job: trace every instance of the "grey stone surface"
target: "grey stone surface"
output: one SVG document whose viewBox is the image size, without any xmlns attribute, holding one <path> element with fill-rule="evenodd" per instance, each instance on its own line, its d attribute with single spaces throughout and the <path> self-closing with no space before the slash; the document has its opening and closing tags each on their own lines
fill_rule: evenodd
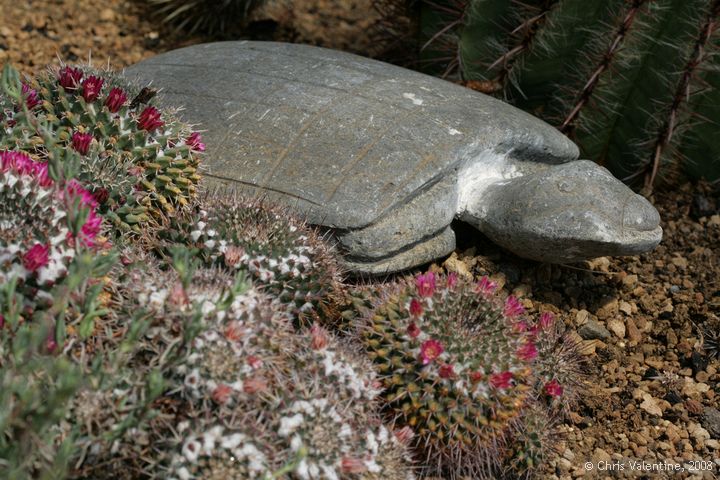
<svg viewBox="0 0 720 480">
<path fill-rule="evenodd" d="M 437 258 L 454 249 L 454 234 L 447 228 L 455 215 L 467 220 L 505 247 L 522 256 L 547 261 L 569 261 L 601 255 L 633 253 L 655 245 L 660 237 L 656 211 L 590 162 L 575 163 L 577 147 L 549 125 L 498 100 L 433 77 L 354 55 L 310 46 L 265 42 L 225 42 L 192 46 L 160 55 L 128 68 L 127 74 L 162 88 L 160 100 L 167 105 L 183 106 L 185 120 L 202 125 L 208 150 L 204 160 L 207 178 L 288 204 L 316 224 L 332 227 L 352 269 L 377 273 L 411 267 Z M 565 176 L 577 181 L 573 192 L 564 192 L 556 186 Z M 608 215 L 585 215 L 581 209 L 591 204 Z M 567 162 L 576 168 L 553 167 Z M 604 187 L 591 188 L 597 179 Z"/>
<path fill-rule="evenodd" d="M 700 420 L 702 425 L 710 434 L 713 439 L 720 439 L 720 410 L 712 407 L 705 407 Z"/>
<path fill-rule="evenodd" d="M 592 319 L 588 319 L 587 322 L 578 329 L 578 333 L 583 339 L 587 340 L 591 340 L 595 339 L 604 340 L 610 338 L 611 334 L 602 324 L 597 321 Z"/>
</svg>

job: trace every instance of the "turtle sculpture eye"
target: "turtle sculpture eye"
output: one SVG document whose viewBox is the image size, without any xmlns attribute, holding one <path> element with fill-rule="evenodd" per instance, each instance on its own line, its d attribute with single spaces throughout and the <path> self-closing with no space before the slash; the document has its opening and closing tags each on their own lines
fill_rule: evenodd
<svg viewBox="0 0 720 480">
<path fill-rule="evenodd" d="M 564 193 L 571 193 L 574 189 L 574 185 L 571 181 L 567 180 L 560 180 L 557 185 L 558 190 Z"/>
</svg>

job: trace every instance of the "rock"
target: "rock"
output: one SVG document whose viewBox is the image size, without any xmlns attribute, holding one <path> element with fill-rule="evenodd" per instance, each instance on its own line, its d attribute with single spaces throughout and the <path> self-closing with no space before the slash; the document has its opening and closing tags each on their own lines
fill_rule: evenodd
<svg viewBox="0 0 720 480">
<path fill-rule="evenodd" d="M 589 312 L 587 310 L 583 309 L 577 312 L 575 320 L 577 326 L 581 326 L 585 324 L 588 320 L 589 316 Z"/>
<path fill-rule="evenodd" d="M 472 280 L 473 276 L 466 263 L 459 259 L 457 253 L 453 252 L 450 256 L 443 264 L 449 272 L 454 272 L 468 280 Z"/>
<path fill-rule="evenodd" d="M 99 16 L 101 21 L 108 22 L 113 21 L 115 18 L 115 12 L 110 8 L 106 8 L 101 11 Z"/>
<path fill-rule="evenodd" d="M 715 439 L 720 439 L 720 411 L 713 407 L 706 407 L 703 412 L 700 418 L 700 422 L 704 428 L 708 431 L 711 437 Z"/>
<path fill-rule="evenodd" d="M 592 340 L 596 339 L 603 340 L 610 338 L 611 334 L 604 326 L 595 320 L 589 318 L 586 323 L 578 330 L 578 334 L 585 340 Z"/>
<path fill-rule="evenodd" d="M 696 445 L 701 449 L 705 446 L 705 442 L 710 439 L 710 434 L 706 429 L 699 425 L 693 422 L 689 423 L 687 428 L 688 432 L 695 441 Z"/>
<path fill-rule="evenodd" d="M 617 318 L 612 318 L 607 321 L 607 325 L 608 329 L 614 333 L 617 337 L 621 339 L 625 337 L 626 329 L 625 325 L 623 321 Z"/>
<path fill-rule="evenodd" d="M 619 308 L 619 310 L 628 315 L 632 315 L 633 311 L 632 305 L 628 302 L 624 301 L 620 301 Z"/>
<path fill-rule="evenodd" d="M 642 335 L 640 331 L 636 325 L 632 317 L 628 317 L 626 323 L 628 339 L 636 344 L 640 343 L 642 339 Z"/>
<path fill-rule="evenodd" d="M 662 410 L 658 402 L 658 400 L 653 397 L 649 394 L 645 393 L 642 398 L 643 398 L 643 402 L 640 404 L 640 408 L 652 415 L 660 417 L 662 416 Z"/>
<path fill-rule="evenodd" d="M 612 459 L 611 458 L 611 457 L 606 451 L 601 448 L 596 448 L 593 453 L 592 459 L 595 464 L 607 462 L 610 463 Z"/>
<path fill-rule="evenodd" d="M 521 257 L 553 263 L 567 263 L 608 255 L 635 254 L 656 247 L 662 235 L 656 208 L 592 161 L 577 160 L 578 148 L 566 137 L 545 123 L 501 101 L 444 80 L 352 54 L 305 45 L 264 42 L 237 41 L 202 44 L 167 52 L 126 69 L 126 73 L 165 90 L 161 103 L 183 105 L 185 120 L 205 127 L 207 152 L 204 158 L 208 179 L 231 184 L 248 194 L 260 194 L 287 205 L 307 217 L 309 223 L 330 227 L 345 254 L 346 266 L 354 271 L 381 274 L 410 268 L 449 254 L 455 248 L 455 235 L 450 225 L 455 216 L 474 226 L 492 240 Z M 207 87 L 198 95 L 197 84 Z"/>
<path fill-rule="evenodd" d="M 619 305 L 617 298 L 611 297 L 606 297 L 603 301 L 602 306 L 597 310 L 596 314 L 598 318 L 603 320 L 615 315 L 618 311 Z"/>
</svg>

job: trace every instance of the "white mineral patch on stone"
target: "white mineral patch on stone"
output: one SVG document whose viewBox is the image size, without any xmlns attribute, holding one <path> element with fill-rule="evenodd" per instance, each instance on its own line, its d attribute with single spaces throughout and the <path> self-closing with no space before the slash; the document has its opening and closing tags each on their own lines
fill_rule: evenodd
<svg viewBox="0 0 720 480">
<path fill-rule="evenodd" d="M 514 164 L 508 162 L 507 154 L 500 154 L 490 151 L 484 151 L 468 160 L 458 175 L 459 182 L 458 189 L 458 204 L 456 212 L 461 216 L 480 218 L 484 216 L 484 209 L 492 207 L 483 203 L 481 199 L 486 189 L 490 186 L 522 175 Z"/>
<path fill-rule="evenodd" d="M 414 105 L 421 105 L 423 104 L 423 100 L 419 98 L 416 98 L 415 94 L 413 93 L 403 93 L 403 97 L 412 101 Z"/>
<path fill-rule="evenodd" d="M 456 135 L 461 134 L 463 133 L 455 129 L 450 127 L 448 131 L 449 134 L 453 136 Z"/>
</svg>

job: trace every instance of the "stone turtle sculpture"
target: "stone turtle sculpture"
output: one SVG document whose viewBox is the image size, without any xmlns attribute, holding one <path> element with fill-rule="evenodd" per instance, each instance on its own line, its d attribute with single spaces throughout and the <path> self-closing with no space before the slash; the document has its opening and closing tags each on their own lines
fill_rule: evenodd
<svg viewBox="0 0 720 480">
<path fill-rule="evenodd" d="M 280 43 L 240 41 L 197 45 L 162 54 L 128 68 L 126 74 L 161 88 L 165 104 L 185 107 L 185 119 L 207 129 L 206 175 L 211 181 L 229 183 L 245 191 L 266 196 L 286 204 L 306 215 L 310 223 L 331 228 L 352 271 L 381 273 L 397 271 L 429 262 L 453 251 L 456 237 L 449 226 L 455 217 L 468 222 L 497 243 L 520 256 L 545 262 L 566 263 L 599 256 L 636 254 L 656 247 L 662 234 L 656 209 L 595 163 L 579 160 L 577 146 L 556 130 L 536 118 L 496 99 L 430 76 L 347 53 L 310 46 Z"/>
</svg>

